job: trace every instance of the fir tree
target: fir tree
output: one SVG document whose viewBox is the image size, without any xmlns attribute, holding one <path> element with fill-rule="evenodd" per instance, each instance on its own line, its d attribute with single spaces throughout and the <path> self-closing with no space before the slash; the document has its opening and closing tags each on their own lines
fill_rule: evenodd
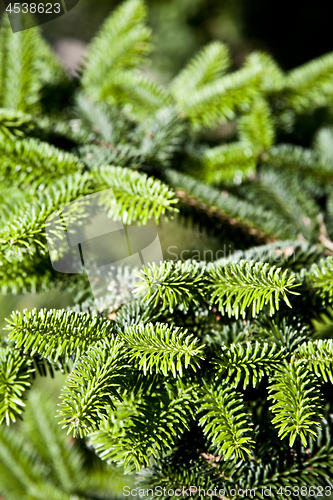
<svg viewBox="0 0 333 500">
<path fill-rule="evenodd" d="M 147 10 L 142 0 L 127 0 L 106 21 L 91 44 L 78 82 L 72 84 L 35 27 L 14 35 L 3 17 L 0 38 L 0 172 L 1 180 L 0 271 L 1 293 L 36 293 L 58 286 L 72 287 L 75 308 L 12 312 L 0 350 L 0 422 L 8 426 L 23 417 L 35 442 L 27 443 L 10 428 L 0 432 L 0 489 L 9 498 L 93 498 L 94 478 L 81 473 L 81 455 L 66 447 L 63 433 L 50 417 L 53 410 L 35 395 L 27 416 L 23 410 L 36 374 L 47 376 L 57 369 L 68 374 L 57 413 L 61 426 L 112 467 L 119 465 L 129 473 L 137 471 L 140 488 L 215 489 L 215 498 L 235 498 L 235 489 L 254 489 L 256 498 L 264 498 L 262 488 L 270 488 L 272 499 L 284 496 L 284 487 L 292 487 L 294 499 L 332 493 L 333 461 L 331 385 L 333 381 L 332 307 L 333 285 L 333 107 L 333 53 L 323 56 L 285 74 L 268 54 L 252 52 L 240 69 L 232 72 L 228 47 L 216 41 L 204 48 L 165 89 L 141 71 L 152 49 L 151 32 L 146 23 Z M 58 207 L 105 188 L 113 188 L 123 224 L 141 224 L 178 214 L 185 223 L 194 221 L 216 238 L 231 240 L 239 251 L 213 262 L 166 262 L 120 277 L 125 287 L 134 287 L 139 298 L 120 306 L 121 298 L 113 296 L 105 307 L 96 310 L 87 282 L 78 275 L 66 279 L 50 266 L 44 221 Z M 47 104 L 45 96 L 50 85 L 67 95 L 68 100 Z M 223 137 L 219 144 L 204 138 L 219 126 Z M 313 128 L 297 142 L 305 117 Z M 320 108 L 323 121 L 310 120 Z M 227 136 L 225 124 L 234 131 Z M 193 491 L 192 498 L 203 496 Z"/>
</svg>

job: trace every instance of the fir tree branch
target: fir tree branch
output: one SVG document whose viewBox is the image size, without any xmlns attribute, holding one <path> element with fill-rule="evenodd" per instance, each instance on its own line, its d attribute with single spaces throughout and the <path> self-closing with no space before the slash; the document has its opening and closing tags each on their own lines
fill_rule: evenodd
<svg viewBox="0 0 333 500">
<path fill-rule="evenodd" d="M 330 181 L 333 176 L 333 165 L 332 160 L 321 156 L 314 151 L 290 144 L 279 144 L 274 146 L 261 157 L 262 161 L 265 163 L 271 164 L 280 168 L 295 169 L 306 175 L 311 175 L 325 181 Z"/>
<path fill-rule="evenodd" d="M 218 367 L 218 376 L 223 378 L 223 383 L 229 383 L 233 387 L 237 387 L 243 378 L 243 388 L 245 389 L 251 380 L 253 387 L 256 387 L 264 376 L 272 374 L 286 357 L 284 349 L 279 349 L 276 344 L 269 344 L 256 341 L 252 343 L 248 342 L 245 344 L 232 344 L 228 347 L 222 346 L 222 352 L 216 360 Z"/>
<path fill-rule="evenodd" d="M 333 385 L 333 339 L 327 339 L 323 340 L 322 339 L 315 341 L 310 341 L 299 346 L 296 352 L 297 358 L 304 361 L 305 366 L 315 373 L 318 377 L 322 378 L 324 382 L 330 381 Z"/>
<path fill-rule="evenodd" d="M 233 142 L 235 143 L 226 144 L 209 149 L 204 153 L 203 162 L 207 170 L 206 175 L 207 182 L 218 184 L 222 182 L 235 179 L 241 176 L 249 176 L 255 172 L 257 161 L 257 150 L 250 144 L 246 142 Z"/>
<path fill-rule="evenodd" d="M 8 347 L 0 347 L 0 425 L 5 421 L 8 426 L 11 421 L 15 422 L 17 418 L 21 418 L 21 415 L 24 409 L 23 394 L 31 385 L 30 379 L 31 375 L 34 371 L 30 361 L 19 352 Z"/>
<path fill-rule="evenodd" d="M 178 372 L 181 377 L 184 371 L 190 366 L 195 370 L 199 363 L 199 359 L 203 359 L 203 346 L 199 345 L 199 341 L 192 335 L 187 333 L 187 331 L 161 323 L 148 323 L 127 327 L 121 333 L 121 337 L 124 341 L 130 355 L 130 362 L 137 361 L 140 369 L 143 370 L 145 375 L 154 371 L 162 373 L 166 376 L 170 371 L 175 378 Z"/>
<path fill-rule="evenodd" d="M 162 215 L 171 215 L 179 210 L 173 206 L 176 202 L 173 191 L 160 181 L 141 173 L 135 172 L 119 167 L 103 167 L 93 173 L 94 178 L 96 179 L 98 188 L 101 189 L 112 188 L 117 205 L 109 207 L 106 203 L 105 208 L 109 210 L 109 216 L 114 216 L 114 208 L 120 216 L 124 224 L 131 224 L 134 220 L 142 224 L 146 224 L 149 219 L 154 217 L 157 223 Z"/>
<path fill-rule="evenodd" d="M 138 294 L 147 304 L 156 306 L 162 300 L 162 307 L 173 311 L 176 306 L 180 307 L 186 311 L 190 303 L 199 304 L 203 298 L 204 287 L 206 283 L 203 273 L 203 271 L 199 265 L 188 262 L 177 261 L 176 263 L 170 262 L 164 262 L 159 266 L 155 264 L 150 264 L 149 267 L 144 267 L 143 270 L 137 273 L 140 280 L 137 283 L 137 287 L 134 293 Z"/>
<path fill-rule="evenodd" d="M 45 184 L 54 179 L 56 171 L 56 177 L 58 178 L 64 175 L 72 174 L 83 169 L 84 165 L 78 158 L 71 154 L 60 150 L 49 144 L 32 138 L 28 138 L 23 140 L 6 139 L 0 143 L 0 151 L 3 156 L 1 163 L 0 173 L 5 182 L 10 177 L 13 183 L 13 176 L 18 184 L 24 183 L 28 184 L 34 181 L 39 181 L 42 174 Z"/>
<path fill-rule="evenodd" d="M 286 78 L 286 92 L 288 100 L 288 105 L 294 109 L 298 113 L 303 113 L 311 111 L 319 107 L 322 107 L 330 104 L 333 93 L 332 74 L 333 76 L 333 54 L 329 53 L 324 56 L 315 59 L 289 72 Z"/>
<path fill-rule="evenodd" d="M 262 240 L 273 241 L 278 237 L 281 239 L 292 239 L 294 236 L 294 232 L 290 233 L 286 227 L 284 222 L 271 211 L 264 210 L 260 205 L 254 206 L 250 203 L 225 190 L 223 191 L 213 188 L 187 175 L 175 171 L 167 170 L 165 173 L 165 179 L 172 187 L 176 189 L 176 195 L 181 199 L 182 203 L 187 203 L 193 206 L 197 206 L 206 212 L 208 216 L 213 217 L 213 216 L 234 227 L 238 227 L 245 232 L 256 236 Z"/>
<path fill-rule="evenodd" d="M 237 110 L 243 109 L 252 102 L 254 98 L 258 96 L 261 80 L 262 67 L 259 64 L 250 68 L 243 68 L 233 73 L 222 77 L 193 92 L 181 105 L 181 109 L 191 122 L 195 128 L 211 127 L 217 124 L 234 118 Z"/>
<path fill-rule="evenodd" d="M 279 307 L 279 301 L 280 295 L 287 305 L 291 307 L 289 300 L 286 293 L 299 294 L 290 289 L 299 285 L 294 283 L 295 279 L 295 275 L 289 275 L 287 270 L 281 273 L 281 269 L 266 264 L 241 261 L 238 263 L 233 263 L 228 267 L 224 267 L 210 268 L 210 283 L 209 288 L 211 292 L 210 304 L 217 303 L 220 311 L 224 314 L 227 313 L 229 317 L 233 315 L 237 318 L 241 315 L 245 318 L 245 308 L 252 306 L 252 316 L 258 315 L 265 305 L 269 305 L 269 315 L 272 315 Z"/>
<path fill-rule="evenodd" d="M 260 98 L 255 101 L 254 102 L 249 113 L 243 115 L 238 121 L 238 127 L 239 137 L 241 141 L 251 144 L 253 148 L 257 148 L 260 153 L 268 149 L 275 143 L 275 124 L 268 104 L 264 99 Z"/>
<path fill-rule="evenodd" d="M 113 398 L 120 399 L 119 390 L 124 386 L 127 366 L 124 360 L 123 348 L 125 344 L 114 337 L 107 340 L 100 341 L 90 348 L 75 364 L 73 369 L 61 394 L 62 403 L 60 405 L 59 416 L 63 418 L 60 423 L 68 430 L 68 434 L 72 431 L 74 436 L 83 436 L 97 429 L 102 419 L 107 416 L 107 407 L 115 408 Z"/>
<path fill-rule="evenodd" d="M 186 101 L 189 93 L 203 88 L 208 84 L 218 80 L 228 68 L 230 64 L 228 47 L 221 42 L 215 41 L 203 48 L 177 76 L 176 76 L 171 85 L 171 92 L 179 103 Z"/>
<path fill-rule="evenodd" d="M 308 280 L 310 285 L 316 289 L 318 289 L 321 294 L 330 298 L 333 296 L 333 257 L 327 257 L 324 261 L 324 259 L 321 260 L 319 265 L 313 264 L 310 270 L 307 275 Z"/>
<path fill-rule="evenodd" d="M 89 347 L 101 340 L 111 337 L 113 328 L 109 321 L 86 313 L 80 313 L 72 311 L 45 309 L 38 311 L 35 309 L 31 311 L 24 310 L 22 314 L 13 312 L 5 328 L 11 332 L 8 335 L 8 341 L 15 342 L 16 348 L 23 348 L 24 352 L 32 356 L 38 354 L 51 362 L 57 362 L 60 360 L 65 363 L 73 356 L 77 358 Z"/>
<path fill-rule="evenodd" d="M 150 395 L 145 393 L 138 398 L 135 404 L 118 404 L 115 418 L 111 415 L 108 420 L 103 422 L 101 429 L 91 435 L 89 439 L 98 453 L 104 460 L 121 462 L 124 466 L 127 472 L 139 471 L 143 466 L 147 466 L 152 459 L 170 450 L 188 427 L 188 420 L 193 414 L 191 389 L 178 384 L 172 398 L 162 389 L 156 389 L 156 393 Z"/>
<path fill-rule="evenodd" d="M 252 426 L 249 420 L 249 414 L 244 407 L 241 394 L 223 386 L 214 390 L 210 387 L 204 396 L 201 404 L 198 410 L 199 414 L 204 413 L 199 419 L 199 423 L 203 428 L 204 432 L 218 449 L 218 454 L 222 454 L 225 461 L 232 459 L 243 458 L 251 455 L 251 449 L 254 442 L 252 438 Z"/>
<path fill-rule="evenodd" d="M 313 438 L 318 435 L 316 428 L 319 426 L 319 421 L 322 416 L 321 400 L 319 396 L 320 392 L 315 379 L 301 362 L 292 357 L 290 363 L 286 362 L 280 368 L 271 378 L 271 383 L 269 389 L 270 394 L 269 399 L 273 399 L 273 404 L 271 409 L 275 416 L 272 421 L 279 431 L 279 436 L 284 437 L 289 436 L 289 445 L 293 446 L 295 439 L 299 436 L 304 446 L 307 446 L 307 437 Z"/>
</svg>

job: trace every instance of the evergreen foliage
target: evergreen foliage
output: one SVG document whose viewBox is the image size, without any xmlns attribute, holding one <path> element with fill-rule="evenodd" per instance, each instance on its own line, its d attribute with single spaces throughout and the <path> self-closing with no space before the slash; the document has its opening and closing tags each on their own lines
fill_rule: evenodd
<svg viewBox="0 0 333 500">
<path fill-rule="evenodd" d="M 114 471 L 109 469 L 101 463 L 92 462 L 87 449 L 82 448 L 82 442 L 70 440 L 64 434 L 54 418 L 55 407 L 51 400 L 44 394 L 35 391 L 31 395 L 23 425 L 19 432 L 10 428 L 0 428 L 0 483 L 1 493 L 6 495 L 6 498 L 11 498 L 27 500 L 33 498 L 42 499 L 46 497 L 56 500 L 64 500 L 69 498 L 88 499 L 113 499 L 121 497 L 114 495 L 114 484 L 110 489 L 110 476 L 117 478 Z"/>
<path fill-rule="evenodd" d="M 127 473 L 138 472 L 139 487 L 224 489 L 223 498 L 242 498 L 232 493 L 235 488 L 255 489 L 256 498 L 263 499 L 262 488 L 271 488 L 272 499 L 282 498 L 281 487 L 295 487 L 294 498 L 310 497 L 333 489 L 332 402 L 330 396 L 333 379 L 332 315 L 333 275 L 333 124 L 332 120 L 333 72 L 332 53 L 285 74 L 270 56 L 259 52 L 249 54 L 242 67 L 233 71 L 228 48 L 218 41 L 206 46 L 165 88 L 142 70 L 152 49 L 151 32 L 146 23 L 147 9 L 142 0 L 127 0 L 108 18 L 91 44 L 78 81 L 73 85 L 36 28 L 13 34 L 4 16 L 0 34 L 0 176 L 1 180 L 0 285 L 2 293 L 15 294 L 35 293 L 61 286 L 72 292 L 75 308 L 12 311 L 0 349 L 0 422 L 8 426 L 23 418 L 17 430 L 0 428 L 0 493 L 11 499 L 37 499 L 110 498 L 105 481 L 113 466 L 122 466 Z M 143 225 L 179 214 L 181 221 L 197 224 L 221 244 L 232 241 L 237 252 L 211 262 L 169 261 L 117 276 L 123 290 L 117 293 L 110 282 L 110 294 L 100 306 L 93 303 L 89 286 L 82 276 L 63 276 L 51 267 L 46 238 L 46 219 L 59 207 L 109 187 L 113 190 L 122 223 Z M 34 379 L 58 370 L 68 373 L 57 412 L 32 389 Z M 88 470 L 83 456 L 87 451 L 102 458 L 100 475 Z M 44 99 L 51 87 L 69 99 Z M 305 118 L 312 127 L 299 142 Z M 110 218 L 117 215 L 111 202 L 105 207 Z M 126 304 L 129 289 L 138 297 Z M 72 440 L 53 419 L 55 413 Z M 324 119 L 312 118 L 320 110 Z M 95 484 L 99 475 L 101 490 Z"/>
</svg>

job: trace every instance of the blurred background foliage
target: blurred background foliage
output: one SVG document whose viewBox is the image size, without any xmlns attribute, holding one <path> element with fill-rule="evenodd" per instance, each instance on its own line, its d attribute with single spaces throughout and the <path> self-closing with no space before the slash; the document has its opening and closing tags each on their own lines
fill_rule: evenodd
<svg viewBox="0 0 333 500">
<path fill-rule="evenodd" d="M 265 0 L 147 0 L 150 14 L 150 24 L 154 32 L 155 44 L 155 51 L 153 55 L 153 70 L 164 80 L 168 80 L 178 72 L 189 58 L 203 45 L 214 39 L 218 39 L 229 44 L 235 67 L 239 67 L 248 53 L 256 49 L 261 49 L 271 54 L 285 71 L 332 50 L 333 50 L 333 39 L 331 35 L 331 21 L 328 12 L 329 4 L 323 0 L 315 2 L 305 1 L 301 3 L 284 0 L 277 2 L 269 2 Z M 64 39 L 74 39 L 87 44 L 109 13 L 121 2 L 117 0 L 80 0 L 79 5 L 66 15 L 42 26 L 43 33 L 53 45 Z M 1 1 L 1 11 L 4 8 Z"/>
<path fill-rule="evenodd" d="M 300 3 L 283 0 L 276 2 L 267 2 L 267 0 L 148 0 L 150 15 L 150 24 L 154 31 L 156 47 L 153 59 L 154 68 L 168 78 L 176 74 L 189 58 L 204 44 L 214 39 L 222 40 L 230 46 L 236 66 L 240 66 L 246 54 L 255 49 L 261 49 L 269 51 L 285 71 L 333 49 L 330 17 L 327 13 L 328 3 L 323 0 L 319 0 L 315 3 L 307 1 Z M 102 22 L 120 1 L 110 0 L 80 0 L 80 4 L 65 16 L 43 26 L 44 35 L 53 43 L 62 38 L 74 38 L 86 43 L 90 40 Z"/>
</svg>

